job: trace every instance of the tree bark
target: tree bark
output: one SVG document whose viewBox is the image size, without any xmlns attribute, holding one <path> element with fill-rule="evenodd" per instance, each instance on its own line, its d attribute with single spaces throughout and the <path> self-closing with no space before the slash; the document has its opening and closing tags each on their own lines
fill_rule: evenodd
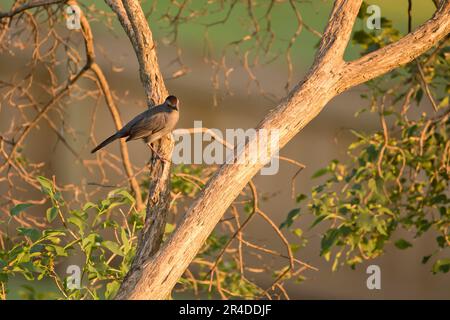
<svg viewBox="0 0 450 320">
<path fill-rule="evenodd" d="M 346 90 L 388 72 L 401 65 L 409 62 L 432 47 L 450 31 L 450 0 L 442 1 L 438 10 L 431 19 L 415 31 L 399 41 L 352 62 L 345 63 L 343 56 L 362 0 L 336 0 L 332 12 L 313 66 L 303 81 L 296 85 L 286 98 L 261 122 L 257 129 L 278 130 L 280 149 L 312 120 L 316 117 L 331 99 Z M 262 164 L 249 162 L 247 156 L 242 163 L 223 164 L 220 169 L 210 180 L 186 213 L 179 226 L 160 250 L 147 261 L 142 264 L 138 275 L 133 280 L 123 284 L 118 295 L 117 299 L 166 299 L 171 291 L 233 200 L 237 197 L 240 191 L 261 168 Z M 243 150 L 236 158 L 245 157 L 253 144 L 258 142 L 254 139 L 247 142 Z"/>
<path fill-rule="evenodd" d="M 140 279 L 144 263 L 159 249 L 164 232 L 170 201 L 170 175 L 171 163 L 162 161 L 157 157 L 153 156 L 149 166 L 149 193 L 147 202 L 146 215 L 144 226 L 139 235 L 136 255 L 118 293 L 117 298 L 122 297 L 124 293 Z M 168 94 L 160 69 L 156 53 L 156 48 L 151 31 L 138 0 L 124 0 L 120 1 L 106 0 L 106 2 L 115 13 L 131 42 L 139 63 L 141 81 L 145 91 L 147 104 L 149 108 L 164 101 Z M 174 141 L 172 135 L 162 138 L 156 148 L 159 155 L 165 159 L 170 159 L 173 151 Z"/>
</svg>

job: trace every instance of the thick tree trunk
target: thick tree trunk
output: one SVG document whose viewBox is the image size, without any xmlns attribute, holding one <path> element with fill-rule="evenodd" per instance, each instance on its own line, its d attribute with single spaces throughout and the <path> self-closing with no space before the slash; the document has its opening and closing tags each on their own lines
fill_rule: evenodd
<svg viewBox="0 0 450 320">
<path fill-rule="evenodd" d="M 414 32 L 396 43 L 381 49 L 353 62 L 344 63 L 343 54 L 348 42 L 355 19 L 361 4 L 362 0 L 336 0 L 332 13 L 313 66 L 303 82 L 298 84 L 291 92 L 261 123 L 256 129 L 278 130 L 280 149 L 314 118 L 318 115 L 327 103 L 334 97 L 345 90 L 376 77 L 412 60 L 430 48 L 450 32 L 450 0 L 442 1 L 439 9 L 433 18 Z M 256 142 L 254 138 L 248 142 L 237 158 L 245 157 L 244 161 L 223 165 L 206 186 L 186 213 L 182 221 L 170 238 L 156 254 L 148 256 L 156 250 L 142 249 L 156 240 L 142 235 L 138 249 L 147 252 L 135 260 L 140 263 L 131 269 L 118 294 L 117 299 L 163 299 L 168 297 L 172 289 L 191 262 L 228 207 L 254 175 L 261 169 L 262 164 L 250 162 L 246 156 Z M 136 27 L 129 28 L 122 22 L 128 34 L 140 32 L 145 35 L 150 32 L 148 25 L 136 23 Z M 130 0 L 123 0 L 130 20 L 137 20 L 130 16 L 141 13 L 135 8 L 130 11 L 131 3 L 138 7 L 137 2 Z M 139 57 L 140 49 L 136 51 L 142 68 L 144 64 L 141 60 L 147 57 Z M 157 212 L 162 213 L 165 207 L 164 200 Z M 149 79 L 141 71 L 141 78 L 144 82 Z M 164 184 L 168 181 L 163 176 Z M 135 41 L 140 41 L 137 36 Z"/>
</svg>

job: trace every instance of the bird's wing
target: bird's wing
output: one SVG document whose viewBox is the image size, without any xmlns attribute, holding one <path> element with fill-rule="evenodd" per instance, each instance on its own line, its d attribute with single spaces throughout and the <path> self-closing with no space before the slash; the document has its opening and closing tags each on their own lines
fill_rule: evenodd
<svg viewBox="0 0 450 320">
<path fill-rule="evenodd" d="M 131 126 L 128 140 L 133 140 L 146 137 L 164 129 L 166 122 L 166 112 L 149 112 L 147 115 L 135 123 Z"/>
<path fill-rule="evenodd" d="M 118 132 L 121 137 L 125 137 L 130 136 L 131 132 L 131 130 L 135 125 L 143 120 L 146 116 L 146 112 L 144 112 L 136 116 L 131 120 L 124 126 Z"/>
</svg>

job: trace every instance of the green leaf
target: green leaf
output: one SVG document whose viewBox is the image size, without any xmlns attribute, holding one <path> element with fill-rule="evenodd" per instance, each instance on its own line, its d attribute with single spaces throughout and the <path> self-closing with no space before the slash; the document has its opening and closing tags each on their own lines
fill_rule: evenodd
<svg viewBox="0 0 450 320">
<path fill-rule="evenodd" d="M 367 111 L 367 110 L 368 109 L 365 108 L 361 109 L 356 112 L 355 111 L 354 117 L 357 117 L 363 113 Z"/>
<path fill-rule="evenodd" d="M 95 233 L 91 233 L 86 237 L 82 239 L 82 241 L 81 245 L 86 254 L 87 257 L 89 258 L 91 254 L 93 248 L 98 246 L 100 244 L 97 242 L 101 241 L 101 239 L 99 235 Z"/>
<path fill-rule="evenodd" d="M 353 41 L 358 44 L 367 44 L 369 43 L 371 39 L 370 35 L 365 32 L 366 31 L 361 30 L 360 31 L 356 31 L 353 36 Z"/>
<path fill-rule="evenodd" d="M 357 221 L 357 226 L 362 230 L 366 232 L 367 232 L 371 231 L 374 226 L 373 220 L 374 221 L 373 217 L 371 213 L 366 211 L 363 211 L 358 217 L 356 223 Z"/>
<path fill-rule="evenodd" d="M 279 228 L 281 229 L 285 227 L 290 227 L 293 223 L 296 218 L 300 215 L 300 208 L 296 208 L 294 209 L 293 209 L 289 212 L 285 221 L 281 223 Z"/>
<path fill-rule="evenodd" d="M 53 193 L 53 182 L 48 179 L 42 176 L 38 176 L 37 179 L 40 184 L 41 184 L 42 190 L 44 192 L 47 194 L 52 195 Z"/>
<path fill-rule="evenodd" d="M 301 194 L 296 197 L 296 202 L 299 203 L 305 200 L 306 198 L 307 200 L 307 195 L 303 194 Z"/>
<path fill-rule="evenodd" d="M 313 221 L 314 222 L 310 225 L 309 230 L 310 230 L 316 226 L 318 224 L 324 220 L 329 216 L 325 214 L 323 214 L 319 216 Z"/>
<path fill-rule="evenodd" d="M 426 255 L 428 256 L 424 256 L 422 259 L 422 264 L 426 264 L 432 256 L 433 255 Z"/>
<path fill-rule="evenodd" d="M 56 253 L 57 256 L 62 256 L 67 257 L 68 255 L 64 247 L 63 247 L 56 245 L 48 245 L 45 247 L 47 251 Z"/>
<path fill-rule="evenodd" d="M 396 241 L 395 244 L 396 247 L 402 250 L 406 249 L 413 246 L 412 245 L 410 242 L 409 242 L 403 239 L 400 239 Z"/>
<path fill-rule="evenodd" d="M 33 242 L 39 239 L 41 234 L 39 230 L 31 228 L 27 228 L 19 227 L 17 230 L 20 236 L 21 235 L 26 236 L 30 238 Z"/>
<path fill-rule="evenodd" d="M 91 208 L 97 208 L 97 205 L 91 202 L 87 202 L 83 207 L 83 211 L 86 211 Z"/>
<path fill-rule="evenodd" d="M 299 228 L 297 228 L 292 231 L 296 236 L 301 237 L 303 233 L 303 231 Z"/>
<path fill-rule="evenodd" d="M 435 274 L 439 272 L 446 273 L 450 271 L 450 259 L 446 258 L 448 259 L 441 259 L 437 260 L 433 266 L 432 272 Z"/>
<path fill-rule="evenodd" d="M 47 209 L 46 214 L 47 220 L 51 223 L 56 217 L 58 213 L 58 211 L 56 207 L 51 207 Z"/>
<path fill-rule="evenodd" d="M 322 168 L 315 172 L 312 176 L 313 179 L 316 178 L 320 177 L 324 175 L 329 172 L 329 169 L 327 168 Z"/>
<path fill-rule="evenodd" d="M 174 230 L 175 229 L 175 225 L 173 224 L 167 223 L 165 227 L 165 233 L 172 233 Z"/>
<path fill-rule="evenodd" d="M 293 243 L 289 244 L 289 245 L 293 253 L 295 253 L 302 247 L 298 244 Z"/>
<path fill-rule="evenodd" d="M 112 281 L 114 282 L 111 282 L 106 285 L 105 298 L 108 299 L 113 299 L 116 294 L 120 286 L 120 282 L 116 281 Z"/>
<path fill-rule="evenodd" d="M 82 218 L 77 215 L 73 215 L 67 219 L 68 222 L 78 227 L 79 233 L 84 236 L 86 225 Z"/>
<path fill-rule="evenodd" d="M 102 245 L 108 249 L 113 253 L 120 256 L 123 256 L 123 254 L 121 250 L 119 245 L 116 243 L 112 241 L 104 241 L 103 240 Z"/>
<path fill-rule="evenodd" d="M 369 179 L 368 183 L 368 187 L 373 193 L 377 194 L 378 190 L 377 192 L 377 184 L 375 179 Z"/>
<path fill-rule="evenodd" d="M 130 204 L 134 204 L 136 201 L 132 195 L 131 197 L 131 194 L 125 190 L 122 190 L 117 193 L 123 196 L 128 200 Z"/>
<path fill-rule="evenodd" d="M 439 247 L 444 248 L 447 246 L 447 242 L 445 238 L 446 237 L 440 236 L 439 235 L 436 239 L 437 243 L 438 243 Z"/>
<path fill-rule="evenodd" d="M 419 104 L 420 104 L 421 101 L 423 96 L 423 90 L 421 89 L 419 89 L 416 94 L 415 99 L 418 105 Z"/>
<path fill-rule="evenodd" d="M 321 241 L 321 251 L 320 255 L 324 255 L 328 253 L 333 245 L 336 243 L 340 234 L 340 230 L 338 229 L 329 229 Z"/>
<path fill-rule="evenodd" d="M 15 216 L 19 214 L 21 212 L 32 206 L 32 204 L 24 203 L 20 203 L 22 204 L 17 204 L 17 205 L 10 209 L 10 212 L 11 216 Z"/>
</svg>

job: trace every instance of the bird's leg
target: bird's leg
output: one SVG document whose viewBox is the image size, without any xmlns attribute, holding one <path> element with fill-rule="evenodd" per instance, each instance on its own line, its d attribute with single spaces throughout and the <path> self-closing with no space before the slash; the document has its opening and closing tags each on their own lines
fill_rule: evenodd
<svg viewBox="0 0 450 320">
<path fill-rule="evenodd" d="M 157 156 L 161 161 L 168 163 L 171 161 L 167 159 L 166 159 L 159 154 L 154 148 L 152 144 L 153 143 L 147 143 L 147 144 L 151 150 L 153 154 Z"/>
</svg>

